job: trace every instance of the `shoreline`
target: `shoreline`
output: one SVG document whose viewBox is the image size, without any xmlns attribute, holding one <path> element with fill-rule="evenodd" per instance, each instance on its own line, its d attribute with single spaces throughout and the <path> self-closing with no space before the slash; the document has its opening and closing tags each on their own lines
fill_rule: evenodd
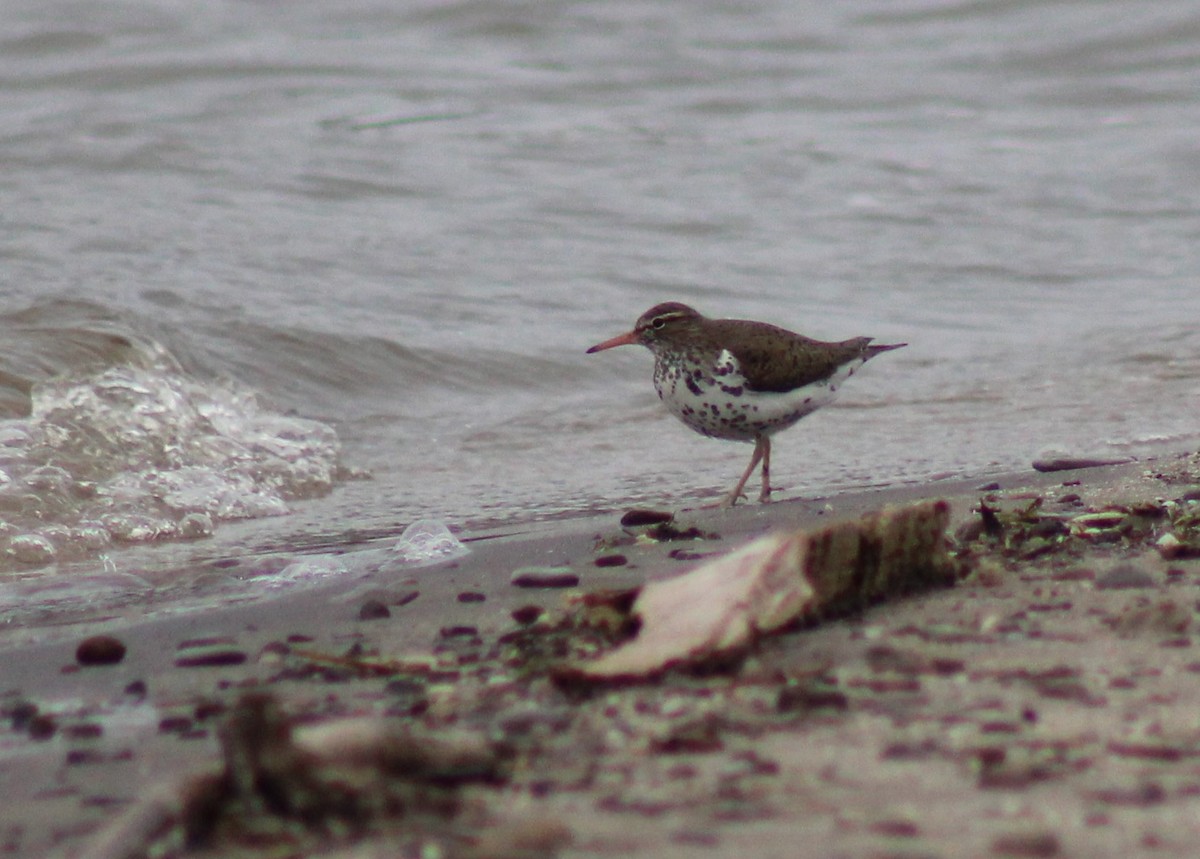
<svg viewBox="0 0 1200 859">
<path fill-rule="evenodd" d="M 787 850 L 792 856 L 922 851 L 934 855 L 1129 855 L 1154 843 L 1157 855 L 1187 855 L 1195 796 L 1200 795 L 1200 733 L 1190 726 L 1200 694 L 1190 636 L 1200 563 L 1186 558 L 1169 562 L 1149 542 L 1080 541 L 1070 552 L 1012 556 L 976 537 L 957 546 L 966 577 L 952 588 L 886 602 L 853 616 L 763 639 L 745 664 L 704 682 L 670 677 L 572 702 L 543 680 L 507 678 L 542 711 L 557 713 L 582 754 L 560 749 L 553 739 L 508 738 L 549 769 L 539 787 L 519 773 L 502 789 L 467 789 L 485 816 L 570 820 L 571 846 L 547 845 L 540 855 L 590 856 L 621 852 L 718 856 Z M 306 723 L 399 710 L 418 662 L 428 666 L 419 688 L 428 709 L 398 717 L 433 728 L 463 721 L 483 728 L 518 705 L 514 699 L 487 716 L 478 665 L 488 665 L 488 649 L 518 628 L 514 611 L 559 612 L 565 590 L 511 586 L 512 571 L 537 566 L 579 576 L 578 592 L 624 589 L 676 574 L 773 529 L 817 526 L 896 504 L 934 498 L 950 502 L 952 535 L 977 522 L 981 498 L 1010 513 L 1042 499 L 1039 509 L 1064 515 L 1178 497 L 1200 482 L 1196 461 L 1186 455 L 1098 468 L 958 480 L 715 510 L 680 511 L 677 526 L 696 529 L 701 539 L 653 542 L 629 539 L 613 514 L 521 524 L 458 535 L 472 552 L 446 565 L 415 569 L 396 578 L 331 585 L 203 612 L 57 626 L 41 643 L 0 647 L 7 662 L 0 776 L 11 810 L 0 819 L 15 856 L 80 856 L 102 826 L 161 781 L 217 762 L 219 725 L 245 690 L 271 691 L 289 715 Z M 74 657 L 80 639 L 102 632 L 118 637 L 127 650 L 118 664 L 81 668 Z M 310 656 L 408 662 L 405 670 L 365 678 Z M 604 712 L 616 712 L 625 744 L 604 748 Z M 1136 568 L 1127 587 L 1100 587 L 1108 572 L 1123 565 Z M 349 855 L 372 855 L 368 839 L 342 845 Z M 585 779 L 568 762 L 588 758 L 593 770 Z M 797 847 L 797 831 L 821 836 Z M 41 718 L 44 738 L 29 727 Z"/>
</svg>

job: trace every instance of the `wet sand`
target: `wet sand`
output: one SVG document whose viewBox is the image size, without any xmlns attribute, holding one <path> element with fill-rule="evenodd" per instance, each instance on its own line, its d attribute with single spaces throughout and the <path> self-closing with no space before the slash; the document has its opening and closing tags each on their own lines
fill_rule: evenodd
<svg viewBox="0 0 1200 859">
<path fill-rule="evenodd" d="M 99 832 L 158 786 L 221 767 L 220 729 L 246 693 L 270 693 L 297 726 L 377 714 L 435 735 L 465 731 L 502 750 L 504 777 L 455 787 L 453 808 L 435 824 L 402 812 L 346 832 L 296 824 L 271 836 L 212 843 L 211 855 L 396 855 L 436 847 L 437 855 L 874 856 L 1185 856 L 1194 852 L 1200 797 L 1200 658 L 1194 651 L 1200 562 L 1162 538 L 1174 525 L 1187 529 L 1200 463 L 1183 457 L 1126 465 L 1021 475 L 677 514 L 674 525 L 693 539 L 649 540 L 619 525 L 620 514 L 465 535 L 472 552 L 451 563 L 202 613 L 71 625 L 48 631 L 48 641 L 4 649 L 0 837 L 6 856 L 93 856 Z M 881 603 L 858 614 L 764 638 L 747 658 L 703 672 L 584 690 L 558 684 L 542 669 L 567 650 L 604 644 L 540 631 L 534 616 L 557 617 L 567 594 L 629 588 L 678 573 L 773 529 L 811 526 L 929 497 L 950 502 L 959 580 L 954 587 Z M 80 666 L 79 642 L 100 633 L 118 638 L 126 652 L 116 664 Z M 575 588 L 515 587 L 512 571 L 532 567 L 579 577 Z"/>
</svg>

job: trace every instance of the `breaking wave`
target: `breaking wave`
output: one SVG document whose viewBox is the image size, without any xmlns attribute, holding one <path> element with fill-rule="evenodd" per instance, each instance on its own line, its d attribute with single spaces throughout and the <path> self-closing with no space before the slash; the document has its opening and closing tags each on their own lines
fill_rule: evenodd
<svg viewBox="0 0 1200 859">
<path fill-rule="evenodd" d="M 90 557 L 112 545 L 207 537 L 221 521 L 287 514 L 290 502 L 327 494 L 342 475 L 338 434 L 322 422 L 280 414 L 263 405 L 256 393 L 231 380 L 204 380 L 187 373 L 164 347 L 152 340 L 106 335 L 130 351 L 114 366 L 87 360 L 83 368 L 28 383 L 29 415 L 0 420 L 0 568 L 24 568 Z M 99 337 L 94 327 L 73 329 Z"/>
</svg>

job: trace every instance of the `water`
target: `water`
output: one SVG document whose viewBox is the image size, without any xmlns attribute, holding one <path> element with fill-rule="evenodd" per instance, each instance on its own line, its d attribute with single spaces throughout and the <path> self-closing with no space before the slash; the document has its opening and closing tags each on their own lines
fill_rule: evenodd
<svg viewBox="0 0 1200 859">
<path fill-rule="evenodd" d="M 676 505 L 716 496 L 733 484 L 750 448 L 696 437 L 665 414 L 651 390 L 649 354 L 634 349 L 584 356 L 585 347 L 625 330 L 654 302 L 681 299 L 710 314 L 767 319 L 824 339 L 865 335 L 912 344 L 872 362 L 832 405 L 776 440 L 773 475 L 790 495 L 1019 469 L 1046 452 L 1141 455 L 1196 447 L 1200 384 L 1200 149 L 1200 14 L 1193 3 L 888 2 L 407 2 L 73 2 L 5 3 L 0 49 L 0 471 L 0 574 L 15 588 L 59 588 L 58 575 L 125 596 L 217 578 L 216 592 L 247 579 L 200 562 L 243 555 L 278 556 L 363 535 L 394 535 L 419 518 L 467 528 L 650 503 Z"/>
</svg>

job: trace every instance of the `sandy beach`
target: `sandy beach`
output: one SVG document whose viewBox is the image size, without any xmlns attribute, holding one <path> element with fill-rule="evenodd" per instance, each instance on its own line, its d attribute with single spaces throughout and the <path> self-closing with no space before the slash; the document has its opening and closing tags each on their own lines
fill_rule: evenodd
<svg viewBox="0 0 1200 859">
<path fill-rule="evenodd" d="M 666 532 L 619 524 L 624 512 L 462 536 L 471 553 L 400 577 L 315 589 L 223 610 L 62 625 L 38 644 L 6 647 L 0 780 L 6 800 L 0 828 L 5 855 L 80 857 L 175 855 L 188 844 L 202 855 L 243 856 L 694 856 L 1186 856 L 1194 850 L 1200 786 L 1200 660 L 1192 649 L 1200 569 L 1189 541 L 1199 479 L 1195 457 L 1117 465 L 710 510 L 680 511 Z M 555 676 L 554 665 L 605 649 L 610 631 L 562 627 L 568 599 L 623 591 L 681 573 L 772 530 L 809 528 L 924 499 L 948 501 L 956 584 L 760 638 L 746 654 L 719 664 L 618 684 L 575 686 Z M 249 802 L 199 817 L 182 796 L 233 775 L 229 758 L 248 707 L 267 707 L 318 773 L 310 783 L 392 799 L 355 813 Z M 319 773 L 323 743 L 340 749 L 339 726 L 363 725 L 365 718 L 421 750 L 445 740 L 452 760 L 374 773 L 360 789 Z M 555 587 L 513 585 L 519 572 L 550 577 Z M 592 612 L 617 611 L 611 596 L 593 599 Z M 116 638 L 120 659 L 97 636 Z"/>
</svg>

